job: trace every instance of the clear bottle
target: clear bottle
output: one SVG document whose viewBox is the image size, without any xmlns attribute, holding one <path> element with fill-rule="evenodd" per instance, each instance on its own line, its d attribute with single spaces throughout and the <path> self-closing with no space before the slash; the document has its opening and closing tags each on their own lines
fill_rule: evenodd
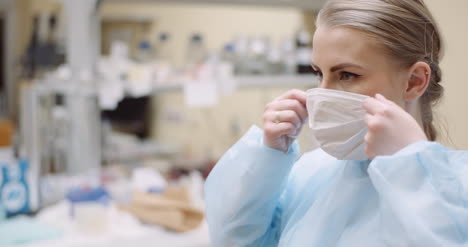
<svg viewBox="0 0 468 247">
<path fill-rule="evenodd" d="M 136 54 L 135 58 L 138 62 L 142 63 L 146 63 L 150 62 L 154 59 L 153 52 L 151 44 L 147 41 L 141 41 L 139 44 Z"/>
<path fill-rule="evenodd" d="M 297 72 L 297 59 L 295 43 L 294 37 L 290 36 L 292 37 L 287 37 L 282 40 L 280 50 L 281 48 L 281 58 L 284 68 L 284 73 L 287 74 L 296 74 Z"/>
<path fill-rule="evenodd" d="M 297 63 L 297 73 L 302 74 L 312 73 L 314 71 L 313 70 L 310 64 L 311 64 L 312 52 L 312 46 L 311 37 L 310 33 L 304 30 L 302 30 L 297 33 L 296 40 Z"/>
<path fill-rule="evenodd" d="M 252 39 L 249 45 L 249 49 L 246 63 L 247 65 L 248 70 L 248 74 L 252 74 L 257 75 L 262 74 L 266 74 L 267 70 L 267 64 L 266 55 L 268 47 L 268 39 L 264 38 L 257 37 Z"/>
<path fill-rule="evenodd" d="M 170 46 L 170 36 L 167 32 L 163 32 L 159 34 L 158 39 L 156 44 L 155 59 L 155 81 L 158 83 L 163 83 L 169 80 L 174 70 L 175 65 L 174 61 L 174 57 L 169 46 Z"/>
<path fill-rule="evenodd" d="M 187 55 L 186 57 L 188 66 L 189 65 L 196 65 L 204 62 L 206 59 L 208 55 L 207 50 L 203 42 L 203 38 L 202 35 L 197 33 L 198 34 L 193 34 L 190 38 L 187 49 Z"/>
<path fill-rule="evenodd" d="M 267 58 L 266 56 L 267 64 L 267 73 L 270 74 L 281 74 L 285 73 L 285 66 L 283 62 L 282 61 L 282 56 L 280 47 L 276 46 L 271 46 L 267 53 Z"/>
<path fill-rule="evenodd" d="M 173 57 L 170 51 L 169 43 L 170 39 L 170 35 L 166 32 L 163 32 L 159 34 L 157 42 L 155 48 L 155 56 L 156 60 L 162 62 L 166 62 L 172 64 Z"/>
<path fill-rule="evenodd" d="M 235 63 L 236 65 L 236 56 L 234 48 L 234 45 L 231 43 L 227 43 L 223 48 L 222 54 L 221 57 L 222 61 L 230 63 L 234 65 Z"/>
<path fill-rule="evenodd" d="M 236 62 L 234 66 L 234 73 L 238 75 L 248 74 L 248 67 L 246 63 L 247 62 L 248 46 L 249 42 L 247 37 L 241 35 L 234 39 L 234 48 L 235 60 Z"/>
</svg>

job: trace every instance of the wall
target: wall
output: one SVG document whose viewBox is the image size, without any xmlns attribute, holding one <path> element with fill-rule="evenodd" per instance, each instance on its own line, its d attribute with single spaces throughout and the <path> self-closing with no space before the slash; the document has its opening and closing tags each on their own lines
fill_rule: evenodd
<svg viewBox="0 0 468 247">
<path fill-rule="evenodd" d="M 446 90 L 446 93 L 441 105 L 437 108 L 439 121 L 446 126 L 450 138 L 443 138 L 442 142 L 452 147 L 460 149 L 468 150 L 468 99 L 467 95 L 468 91 L 468 79 L 466 75 L 466 70 L 468 55 L 468 31 L 465 29 L 468 24 L 468 1 L 464 0 L 452 0 L 448 1 L 432 0 L 426 0 L 426 2 L 438 22 L 443 35 L 445 39 L 445 56 L 442 61 L 441 66 L 443 73 L 443 84 Z"/>
</svg>

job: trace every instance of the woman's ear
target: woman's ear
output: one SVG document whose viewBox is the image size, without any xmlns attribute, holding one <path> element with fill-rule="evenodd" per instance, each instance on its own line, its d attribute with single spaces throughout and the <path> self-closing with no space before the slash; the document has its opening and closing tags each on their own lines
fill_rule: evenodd
<svg viewBox="0 0 468 247">
<path fill-rule="evenodd" d="M 416 100 L 423 95 L 427 88 L 429 84 L 431 77 L 431 70 L 430 66 L 426 63 L 420 61 L 411 66 L 409 73 L 409 77 L 407 83 L 406 91 L 404 97 L 404 101 L 412 101 Z"/>
</svg>

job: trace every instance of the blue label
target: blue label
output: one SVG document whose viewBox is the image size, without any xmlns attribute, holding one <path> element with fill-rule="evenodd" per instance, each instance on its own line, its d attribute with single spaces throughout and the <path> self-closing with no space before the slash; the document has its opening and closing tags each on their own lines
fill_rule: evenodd
<svg viewBox="0 0 468 247">
<path fill-rule="evenodd" d="M 2 204 L 7 216 L 13 216 L 19 214 L 24 214 L 30 212 L 29 201 L 29 187 L 27 183 L 27 173 L 29 168 L 28 164 L 25 160 L 21 160 L 18 164 L 0 164 L 1 171 L 0 188 L 0 203 Z"/>
</svg>

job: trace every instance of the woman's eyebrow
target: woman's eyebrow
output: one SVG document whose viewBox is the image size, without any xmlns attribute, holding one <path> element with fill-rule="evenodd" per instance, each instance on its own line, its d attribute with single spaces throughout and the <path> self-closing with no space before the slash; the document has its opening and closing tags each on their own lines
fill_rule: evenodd
<svg viewBox="0 0 468 247">
<path fill-rule="evenodd" d="M 361 69 L 363 69 L 363 67 L 359 65 L 351 63 L 344 63 L 337 65 L 331 68 L 330 71 L 333 72 L 349 67 L 353 67 Z M 311 66 L 315 69 L 320 70 L 320 68 L 316 65 L 313 63 L 311 63 Z"/>
<path fill-rule="evenodd" d="M 356 64 L 348 63 L 344 63 L 337 65 L 331 68 L 330 71 L 333 72 L 349 67 L 353 67 L 361 69 L 363 69 L 362 67 Z"/>
</svg>

